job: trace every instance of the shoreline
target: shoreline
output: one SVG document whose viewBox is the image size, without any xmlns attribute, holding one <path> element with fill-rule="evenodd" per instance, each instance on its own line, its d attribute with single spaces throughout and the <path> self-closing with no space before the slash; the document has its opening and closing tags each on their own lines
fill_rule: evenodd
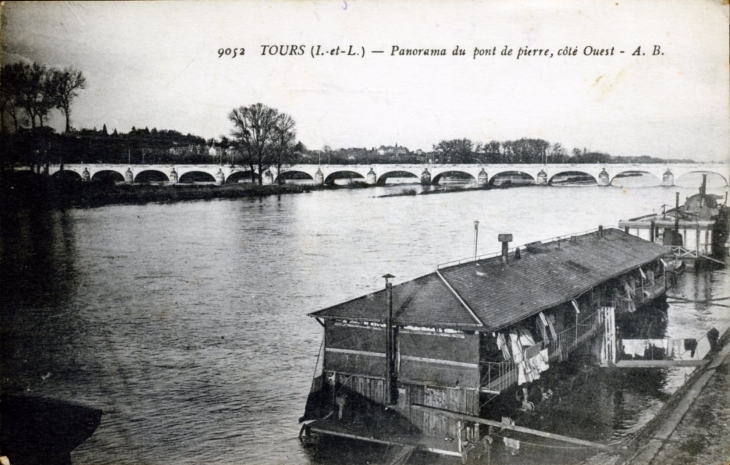
<svg viewBox="0 0 730 465">
<path fill-rule="evenodd" d="M 217 185 L 213 184 L 179 184 L 173 185 L 151 184 L 116 184 L 97 182 L 66 181 L 48 177 L 38 177 L 23 170 L 4 176 L 0 189 L 3 200 L 3 209 L 41 208 L 46 209 L 81 208 L 94 208 L 112 205 L 138 205 L 150 203 L 171 203 L 184 201 L 262 197 L 275 195 L 308 193 L 323 190 L 366 189 L 374 186 L 356 184 L 344 186 L 339 185 L 283 184 L 260 185 L 245 183 Z M 523 187 L 531 187 L 527 185 L 508 185 L 493 187 L 436 187 L 419 193 L 412 187 L 407 187 L 399 192 L 372 197 L 377 198 L 443 194 Z"/>
<path fill-rule="evenodd" d="M 52 178 L 39 178 L 18 175 L 4 179 L 0 189 L 3 199 L 2 210 L 15 210 L 28 208 L 37 209 L 93 208 L 111 205 L 138 205 L 150 203 L 171 203 L 185 201 L 216 199 L 254 198 L 275 195 L 308 193 L 319 190 L 332 189 L 332 187 L 293 184 L 277 185 L 232 184 L 228 185 L 196 184 L 163 185 L 149 184 L 123 184 L 89 183 L 60 181 Z"/>
</svg>

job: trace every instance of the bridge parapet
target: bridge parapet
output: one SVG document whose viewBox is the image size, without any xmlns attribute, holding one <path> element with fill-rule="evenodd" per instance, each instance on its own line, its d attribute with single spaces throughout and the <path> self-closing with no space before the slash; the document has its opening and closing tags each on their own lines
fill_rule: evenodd
<svg viewBox="0 0 730 465">
<path fill-rule="evenodd" d="M 427 170 L 432 183 L 445 173 L 463 173 L 472 177 L 478 182 L 483 173 L 491 179 L 500 174 L 510 172 L 524 173 L 532 177 L 538 184 L 547 183 L 556 175 L 567 172 L 580 172 L 594 177 L 600 185 L 610 185 L 619 174 L 630 172 L 650 173 L 658 178 L 664 186 L 672 186 L 678 178 L 691 173 L 712 173 L 720 175 L 727 185 L 730 178 L 730 165 L 722 163 L 665 163 L 663 164 L 444 164 L 373 164 L 335 165 L 297 164 L 282 167 L 280 171 L 273 167 L 267 170 L 270 174 L 263 174 L 264 181 L 269 183 L 276 182 L 281 174 L 299 172 L 307 175 L 316 183 L 321 184 L 330 176 L 343 172 L 352 172 L 360 176 L 369 184 L 375 184 L 389 173 L 398 172 L 409 173 L 420 180 Z M 64 169 L 78 174 L 82 179 L 93 180 L 95 175 L 104 171 L 118 172 L 127 182 L 131 172 L 132 182 L 143 171 L 155 171 L 164 174 L 171 184 L 175 184 L 184 174 L 195 172 L 207 173 L 218 182 L 223 182 L 234 173 L 250 173 L 250 167 L 243 165 L 219 165 L 149 164 L 139 165 L 117 164 L 64 164 Z M 50 165 L 48 174 L 55 175 L 60 169 L 60 165 Z M 254 174 L 259 176 L 258 169 L 254 168 Z M 223 176 L 221 181 L 219 173 Z"/>
</svg>

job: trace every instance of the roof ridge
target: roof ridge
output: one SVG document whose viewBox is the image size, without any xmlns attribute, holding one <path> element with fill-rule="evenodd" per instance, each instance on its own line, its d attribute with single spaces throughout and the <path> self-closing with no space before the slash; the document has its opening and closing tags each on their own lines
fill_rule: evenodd
<svg viewBox="0 0 730 465">
<path fill-rule="evenodd" d="M 448 282 L 444 276 L 442 275 L 438 269 L 436 269 L 436 273 L 440 278 L 445 285 L 453 294 L 466 309 L 472 317 L 480 326 L 484 326 L 484 324 L 473 311 L 469 306 L 461 297 L 456 291 Z"/>
</svg>

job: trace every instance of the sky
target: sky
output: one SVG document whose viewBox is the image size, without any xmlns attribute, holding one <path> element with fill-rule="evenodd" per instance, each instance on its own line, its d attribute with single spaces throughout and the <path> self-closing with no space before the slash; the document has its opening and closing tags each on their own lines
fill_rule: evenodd
<svg viewBox="0 0 730 465">
<path fill-rule="evenodd" d="M 234 3 L 213 1 L 159 2 L 5 2 L 2 27 L 3 62 L 34 61 L 57 67 L 71 66 L 83 71 L 88 83 L 73 105 L 72 126 L 128 132 L 133 126 L 175 130 L 208 138 L 231 134 L 231 124 L 226 115 L 234 108 L 260 102 L 292 115 L 297 124 L 298 137 L 309 149 L 396 145 L 428 151 L 442 139 L 467 138 L 481 142 L 532 137 L 560 143 L 567 149 L 582 148 L 618 155 L 724 161 L 730 157 L 730 76 L 728 62 L 728 6 L 717 0 L 548 1 L 363 1 L 359 0 L 269 1 L 252 0 Z M 392 56 L 393 47 L 446 49 L 446 56 Z M 262 55 L 264 45 L 297 45 L 301 56 Z M 318 44 L 321 51 L 352 46 L 359 56 L 310 55 Z M 551 50 L 552 56 L 516 56 L 520 47 Z M 246 49 L 244 56 L 218 55 L 224 48 Z M 496 48 L 497 56 L 473 56 L 475 47 L 484 50 Z M 612 51 L 614 55 L 585 55 L 590 49 Z M 64 121 L 58 114 L 50 123 L 62 131 Z M 568 46 L 577 51 L 576 56 L 557 55 Z M 451 55 L 456 45 L 465 50 L 465 55 Z M 512 56 L 500 55 L 505 46 L 514 50 Z M 638 46 L 644 56 L 633 56 Z"/>
</svg>

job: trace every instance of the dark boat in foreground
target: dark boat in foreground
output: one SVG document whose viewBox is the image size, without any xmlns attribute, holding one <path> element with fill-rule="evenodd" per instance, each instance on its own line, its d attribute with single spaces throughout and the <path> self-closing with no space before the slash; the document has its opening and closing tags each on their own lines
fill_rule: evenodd
<svg viewBox="0 0 730 465">
<path fill-rule="evenodd" d="M 96 409 L 52 399 L 26 396 L 2 395 L 0 399 L 0 456 L 7 457 L 12 465 L 71 465 L 71 452 L 89 438 L 99 426 L 103 410 Z"/>
</svg>

